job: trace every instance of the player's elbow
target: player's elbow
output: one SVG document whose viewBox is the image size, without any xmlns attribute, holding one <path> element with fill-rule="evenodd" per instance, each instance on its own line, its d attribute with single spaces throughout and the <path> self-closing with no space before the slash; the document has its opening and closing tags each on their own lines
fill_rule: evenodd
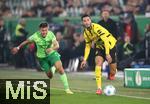
<svg viewBox="0 0 150 104">
<path fill-rule="evenodd" d="M 56 49 L 60 49 L 58 48 L 60 47 L 58 43 L 56 46 Z"/>
</svg>

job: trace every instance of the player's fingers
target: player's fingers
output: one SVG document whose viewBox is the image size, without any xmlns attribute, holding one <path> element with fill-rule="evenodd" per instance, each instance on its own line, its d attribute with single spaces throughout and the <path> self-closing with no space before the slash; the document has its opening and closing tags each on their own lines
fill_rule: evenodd
<svg viewBox="0 0 150 104">
<path fill-rule="evenodd" d="M 109 58 L 108 62 L 111 63 L 112 62 L 112 58 Z"/>
<path fill-rule="evenodd" d="M 16 54 L 17 52 L 17 51 L 14 47 L 11 51 L 12 54 Z"/>
<path fill-rule="evenodd" d="M 81 62 L 80 69 L 84 68 L 82 66 L 82 64 Z"/>
<path fill-rule="evenodd" d="M 14 49 L 11 49 L 11 53 L 14 54 Z"/>
<path fill-rule="evenodd" d="M 86 63 L 83 63 L 82 65 L 82 69 L 84 69 L 86 65 Z"/>
<path fill-rule="evenodd" d="M 83 69 L 84 67 L 84 63 L 81 63 L 81 64 L 80 68 Z"/>
</svg>

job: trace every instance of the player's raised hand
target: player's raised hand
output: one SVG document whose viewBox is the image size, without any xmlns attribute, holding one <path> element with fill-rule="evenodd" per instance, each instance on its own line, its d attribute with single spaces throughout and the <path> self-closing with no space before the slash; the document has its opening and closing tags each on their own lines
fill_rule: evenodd
<svg viewBox="0 0 150 104">
<path fill-rule="evenodd" d="M 14 54 L 18 53 L 19 49 L 16 47 L 15 47 L 11 49 L 11 53 Z"/>
<path fill-rule="evenodd" d="M 81 63 L 80 68 L 83 69 L 86 67 L 86 61 L 84 59 Z"/>
</svg>

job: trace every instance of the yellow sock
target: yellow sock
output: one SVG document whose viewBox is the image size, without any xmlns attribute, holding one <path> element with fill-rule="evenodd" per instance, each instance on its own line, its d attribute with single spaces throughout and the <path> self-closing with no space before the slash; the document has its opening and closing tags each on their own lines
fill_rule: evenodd
<svg viewBox="0 0 150 104">
<path fill-rule="evenodd" d="M 102 85 L 101 84 L 101 66 L 96 66 L 95 68 L 95 72 L 96 78 L 97 88 L 100 88 L 100 90 Z"/>
</svg>

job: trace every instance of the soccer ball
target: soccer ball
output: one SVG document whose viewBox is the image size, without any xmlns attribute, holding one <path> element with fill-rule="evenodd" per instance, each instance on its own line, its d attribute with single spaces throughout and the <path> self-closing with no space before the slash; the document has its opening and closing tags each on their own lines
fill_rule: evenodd
<svg viewBox="0 0 150 104">
<path fill-rule="evenodd" d="M 110 96 L 115 95 L 116 91 L 115 87 L 112 85 L 107 85 L 104 89 L 103 91 L 106 96 Z"/>
</svg>

